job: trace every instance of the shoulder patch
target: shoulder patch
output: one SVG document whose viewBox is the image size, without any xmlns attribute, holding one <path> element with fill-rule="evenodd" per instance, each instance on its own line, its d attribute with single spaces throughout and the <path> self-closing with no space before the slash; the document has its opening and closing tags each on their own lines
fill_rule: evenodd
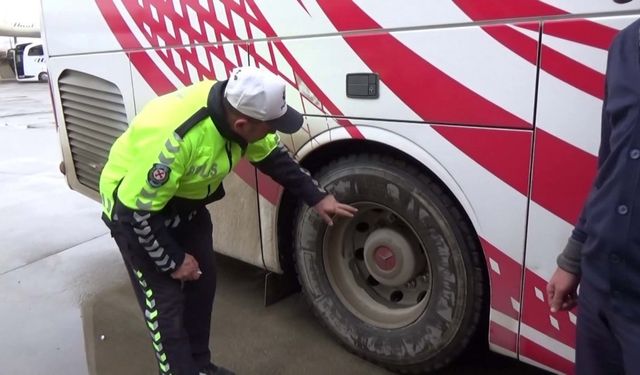
<svg viewBox="0 0 640 375">
<path fill-rule="evenodd" d="M 153 187 L 159 187 L 165 184 L 169 179 L 170 174 L 171 170 L 166 164 L 155 163 L 148 173 L 148 183 Z"/>
</svg>

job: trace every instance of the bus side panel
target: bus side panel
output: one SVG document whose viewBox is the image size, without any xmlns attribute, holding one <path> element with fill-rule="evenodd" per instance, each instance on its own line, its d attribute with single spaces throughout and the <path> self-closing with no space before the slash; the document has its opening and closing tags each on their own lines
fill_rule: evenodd
<svg viewBox="0 0 640 375">
<path fill-rule="evenodd" d="M 486 28 L 474 27 L 372 34 L 344 37 L 336 36 L 307 39 L 293 39 L 256 43 L 256 65 L 269 67 L 306 89 L 312 102 L 323 103 L 320 109 L 333 115 L 407 121 L 420 121 L 497 127 L 530 128 L 532 123 L 535 87 L 537 39 L 525 37 L 520 46 L 506 46 L 492 37 L 491 32 L 501 35 L 512 33 L 512 26 L 494 26 Z M 348 98 L 346 83 L 349 73 L 376 73 L 380 80 L 379 87 L 370 100 Z M 285 61 L 291 69 L 282 69 L 280 61 Z"/>
<path fill-rule="evenodd" d="M 324 116 L 358 116 L 380 119 L 386 118 L 426 122 L 436 119 L 443 122 L 481 126 L 530 128 L 532 121 L 535 87 L 537 43 L 536 25 L 526 25 L 529 39 L 523 47 L 512 51 L 478 27 L 397 33 L 393 35 L 380 33 L 361 36 L 276 40 L 255 43 L 250 47 L 251 64 L 267 68 L 289 81 L 298 91 L 286 95 L 301 104 L 306 114 Z M 516 357 L 525 222 L 529 175 L 531 139 L 529 132 L 487 131 L 472 128 L 440 126 L 435 128 L 439 140 L 454 144 L 459 155 L 470 155 L 473 161 L 463 170 L 459 161 L 442 162 L 449 156 L 444 152 L 433 157 L 435 140 L 419 146 L 426 159 L 435 157 L 437 161 L 426 164 L 429 169 L 443 165 L 447 172 L 455 174 L 453 186 L 447 185 L 451 190 L 461 181 L 474 174 L 477 168 L 505 181 L 506 192 L 502 196 L 514 196 L 504 208 L 505 215 L 496 220 L 495 206 L 502 206 L 506 202 L 497 197 L 478 196 L 471 203 L 470 212 L 483 212 L 476 226 L 482 239 L 491 279 L 492 297 L 490 340 L 493 350 Z M 356 124 L 381 126 L 382 122 L 345 119 L 339 120 L 313 118 L 293 137 L 292 144 L 294 152 L 308 143 L 310 139 L 337 127 L 350 138 L 365 138 L 385 143 L 404 151 L 410 148 L 403 135 L 397 136 L 406 127 L 398 123 L 382 124 L 389 133 L 377 139 L 367 138 Z M 378 99 L 351 99 L 346 97 L 346 73 L 379 72 L 382 80 Z M 427 57 L 436 60 L 452 51 L 438 39 L 446 40 L 452 34 L 468 48 L 476 44 L 474 38 L 482 39 L 494 49 L 486 48 L 474 58 L 473 53 L 455 62 L 451 59 L 439 64 L 443 70 L 434 69 Z M 273 203 L 261 198 L 262 233 L 269 233 L 267 225 L 276 228 Z M 263 237 L 265 263 L 278 260 L 274 235 Z M 408 139 L 426 139 L 417 130 L 423 128 L 410 127 Z M 466 181 L 462 199 L 470 191 L 478 191 L 474 181 Z M 266 181 L 260 184 L 260 192 L 278 191 Z M 338 130 L 332 130 L 331 136 L 321 135 L 323 141 L 330 142 Z M 418 54 L 408 46 L 426 46 Z M 404 66 L 409 61 L 421 68 L 414 69 Z M 311 147 L 322 146 L 319 140 L 314 140 Z M 491 66 L 495 61 L 504 61 L 499 67 Z M 360 41 L 367 38 L 366 47 L 361 48 Z M 501 29 L 500 33 L 507 29 L 493 26 L 490 31 Z M 465 98 L 462 92 L 468 94 L 468 100 L 452 101 Z M 493 207 L 480 208 L 490 201 Z M 407 43 L 396 43 L 396 36 Z M 501 104 L 496 105 L 487 96 Z M 430 100 L 439 101 L 435 106 Z M 341 61 L 335 65 L 329 61 Z"/>
<path fill-rule="evenodd" d="M 106 17 L 101 14 L 98 4 L 103 2 L 101 1 L 56 0 L 42 0 L 43 21 L 42 28 L 46 34 L 47 56 L 55 56 L 71 54 L 80 54 L 123 50 L 105 22 Z M 125 34 L 128 32 L 125 28 L 120 28 L 117 33 Z"/>
<path fill-rule="evenodd" d="M 262 20 L 269 20 L 267 24 L 277 25 L 266 36 L 292 37 L 314 35 L 333 32 L 334 27 L 325 14 L 337 14 L 349 22 L 345 26 L 344 31 L 368 28 L 361 23 L 369 19 L 375 19 L 379 29 L 407 27 L 438 26 L 501 19 L 512 19 L 587 13 L 599 13 L 639 9 L 636 2 L 623 5 L 615 4 L 611 1 L 587 0 L 572 2 L 561 0 L 520 2 L 516 5 L 506 6 L 498 3 L 463 0 L 430 2 L 429 6 L 425 6 L 423 0 L 405 0 L 391 8 L 387 2 L 321 1 L 311 1 L 303 3 L 298 0 L 281 0 L 276 4 L 266 0 L 191 2 L 152 0 L 147 1 L 129 0 L 114 1 L 110 0 L 83 1 L 73 0 L 42 0 L 43 28 L 48 33 L 47 42 L 50 55 L 88 53 L 121 49 L 110 34 L 101 32 L 105 23 L 119 23 L 113 33 L 125 35 L 131 32 L 129 27 L 118 21 L 124 17 L 138 24 L 138 29 L 154 29 L 168 24 L 187 22 L 190 26 L 185 29 L 200 29 L 197 43 L 212 42 L 217 38 L 231 40 L 259 39 L 260 35 L 253 35 L 253 29 L 262 28 Z M 184 44 L 177 26 L 174 33 L 152 41 L 152 47 Z M 241 28 L 228 27 L 240 20 L 246 24 Z M 354 17 L 355 11 L 365 17 Z M 207 28 L 216 31 L 208 33 Z M 229 34 L 237 34 L 233 39 Z"/>
<path fill-rule="evenodd" d="M 298 89 L 287 93 L 289 99 L 300 102 L 306 114 L 317 116 L 348 116 L 340 120 L 312 117 L 292 140 L 293 151 L 305 153 L 335 139 L 353 138 L 370 140 L 388 144 L 419 160 L 436 174 L 456 196 L 470 216 L 481 239 L 491 283 L 491 320 L 490 341 L 495 350 L 516 357 L 517 339 L 528 192 L 536 70 L 537 38 L 522 34 L 527 41 L 522 48 L 513 51 L 490 37 L 488 32 L 478 27 L 463 28 L 340 37 L 336 36 L 256 42 L 250 49 L 251 64 L 271 69 Z M 381 80 L 379 98 L 355 99 L 346 97 L 346 73 L 378 72 Z M 437 62 L 438 55 L 456 53 L 437 40 L 448 40 L 450 36 L 467 48 L 468 56 Z M 261 200 L 262 222 L 275 227 L 273 202 Z M 275 235 L 265 241 L 265 260 L 275 259 Z M 441 102 L 441 98 L 458 99 L 456 111 Z M 479 37 L 487 43 L 484 49 L 474 45 Z M 495 85 L 484 82 L 492 74 L 496 74 Z M 273 189 L 266 184 L 260 186 L 262 193 Z M 380 121 L 385 118 L 403 120 L 398 122 Z M 522 25 L 530 29 L 536 30 L 537 25 Z M 440 122 L 454 125 L 428 125 Z M 352 116 L 366 117 L 371 120 L 358 119 Z M 482 106 L 473 108 L 472 101 Z M 421 45 L 419 52 L 411 48 Z M 442 69 L 432 69 L 437 63 Z M 460 95 L 466 93 L 467 101 Z"/>
<path fill-rule="evenodd" d="M 595 174 L 600 135 L 600 124 L 608 45 L 617 32 L 637 17 L 616 17 L 546 22 L 543 27 L 541 62 L 531 201 L 529 217 L 523 299 L 520 351 L 523 360 L 567 373 L 573 373 L 575 339 L 576 311 L 550 314 L 546 292 L 546 283 L 556 268 L 556 257 L 563 248 L 579 215 Z"/>
<path fill-rule="evenodd" d="M 100 200 L 98 193 L 79 180 L 73 153 L 72 154 L 73 132 L 69 129 L 66 119 L 72 120 L 69 116 L 82 116 L 82 123 L 86 119 L 95 125 L 99 125 L 100 117 L 95 117 L 90 113 L 73 113 L 74 109 L 68 106 L 63 108 L 60 89 L 61 85 L 60 74 L 81 72 L 113 84 L 122 97 L 123 110 L 126 114 L 126 119 L 122 118 L 124 126 L 135 114 L 134 95 L 131 83 L 130 63 L 126 54 L 122 52 L 116 53 L 49 58 L 48 66 L 53 96 L 53 101 L 62 149 L 63 162 L 65 166 L 67 182 L 71 188 L 96 200 Z M 92 168 L 94 172 L 88 171 L 93 175 L 99 174 L 102 168 L 101 161 L 86 166 Z M 90 147 L 89 151 L 101 153 L 106 162 L 107 151 Z M 78 148 L 78 153 L 84 153 L 84 145 L 80 144 Z M 80 154 L 76 154 L 76 159 L 83 158 Z M 97 183 L 97 176 L 94 181 Z M 75 134 L 79 137 L 83 136 Z"/>
<path fill-rule="evenodd" d="M 508 5 L 502 2 L 470 0 L 433 1 L 426 4 L 421 0 L 405 0 L 393 3 L 373 1 L 332 1 L 326 0 L 302 2 L 295 0 L 280 0 L 277 7 L 269 0 L 251 0 L 246 2 L 258 19 L 263 17 L 273 24 L 279 37 L 287 37 L 331 32 L 332 28 L 326 17 L 330 13 L 339 14 L 341 18 L 347 21 L 345 31 L 368 29 L 362 23 L 366 18 L 375 19 L 382 29 L 429 26 L 438 26 L 496 20 L 515 20 L 523 17 L 530 18 L 544 16 L 554 16 L 559 17 L 572 14 L 586 14 L 638 10 L 640 6 L 635 2 L 622 5 L 610 1 L 594 0 L 571 1 L 561 0 L 537 0 L 513 2 Z M 243 9 L 234 3 L 232 12 L 241 14 Z M 356 12 L 365 14 L 365 18 L 354 16 Z"/>
</svg>

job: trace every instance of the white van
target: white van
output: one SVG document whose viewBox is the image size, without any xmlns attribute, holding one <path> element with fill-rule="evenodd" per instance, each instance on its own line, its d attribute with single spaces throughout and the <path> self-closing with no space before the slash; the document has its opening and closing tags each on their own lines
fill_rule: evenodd
<svg viewBox="0 0 640 375">
<path fill-rule="evenodd" d="M 16 45 L 14 51 L 13 66 L 17 81 L 48 81 L 48 74 L 46 64 L 46 57 L 41 43 L 25 43 Z"/>
</svg>

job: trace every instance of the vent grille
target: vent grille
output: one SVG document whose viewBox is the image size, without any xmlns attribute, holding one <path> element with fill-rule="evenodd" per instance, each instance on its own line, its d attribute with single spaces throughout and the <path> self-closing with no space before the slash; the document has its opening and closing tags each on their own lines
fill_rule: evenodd
<svg viewBox="0 0 640 375">
<path fill-rule="evenodd" d="M 75 171 L 78 179 L 81 184 L 98 192 L 99 176 L 106 162 L 110 148 L 116 139 L 127 129 L 128 123 L 123 98 L 117 86 L 103 79 L 84 73 L 71 70 L 67 70 L 60 76 L 59 85 L 64 119 Z"/>
</svg>

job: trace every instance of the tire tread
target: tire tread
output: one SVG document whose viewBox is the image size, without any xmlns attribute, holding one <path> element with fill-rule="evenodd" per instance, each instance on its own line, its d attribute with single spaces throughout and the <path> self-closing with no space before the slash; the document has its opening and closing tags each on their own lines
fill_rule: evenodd
<svg viewBox="0 0 640 375">
<path fill-rule="evenodd" d="M 330 162 L 320 169 L 316 174 L 321 175 L 344 164 L 358 164 L 362 162 L 371 162 L 390 165 L 403 171 L 422 181 L 442 202 L 449 213 L 453 216 L 471 254 L 473 265 L 474 284 L 477 286 L 474 307 L 471 324 L 473 328 L 454 344 L 455 348 L 449 350 L 451 354 L 436 361 L 430 361 L 425 364 L 419 364 L 404 366 L 393 366 L 377 360 L 351 347 L 333 335 L 334 339 L 350 352 L 368 361 L 395 372 L 402 374 L 421 374 L 431 372 L 447 366 L 463 352 L 475 334 L 483 308 L 483 294 L 485 281 L 482 266 L 482 256 L 477 238 L 466 217 L 450 195 L 437 181 L 421 172 L 414 165 L 398 159 L 371 153 L 360 153 L 340 157 Z M 305 302 L 322 326 L 331 331 L 329 326 L 314 307 L 313 302 L 302 287 Z M 293 251 L 296 276 L 300 285 L 305 285 L 298 269 L 297 252 Z M 299 206 L 294 216 L 294 223 L 301 213 L 303 206 Z M 293 224 L 294 238 L 296 229 Z"/>
</svg>

